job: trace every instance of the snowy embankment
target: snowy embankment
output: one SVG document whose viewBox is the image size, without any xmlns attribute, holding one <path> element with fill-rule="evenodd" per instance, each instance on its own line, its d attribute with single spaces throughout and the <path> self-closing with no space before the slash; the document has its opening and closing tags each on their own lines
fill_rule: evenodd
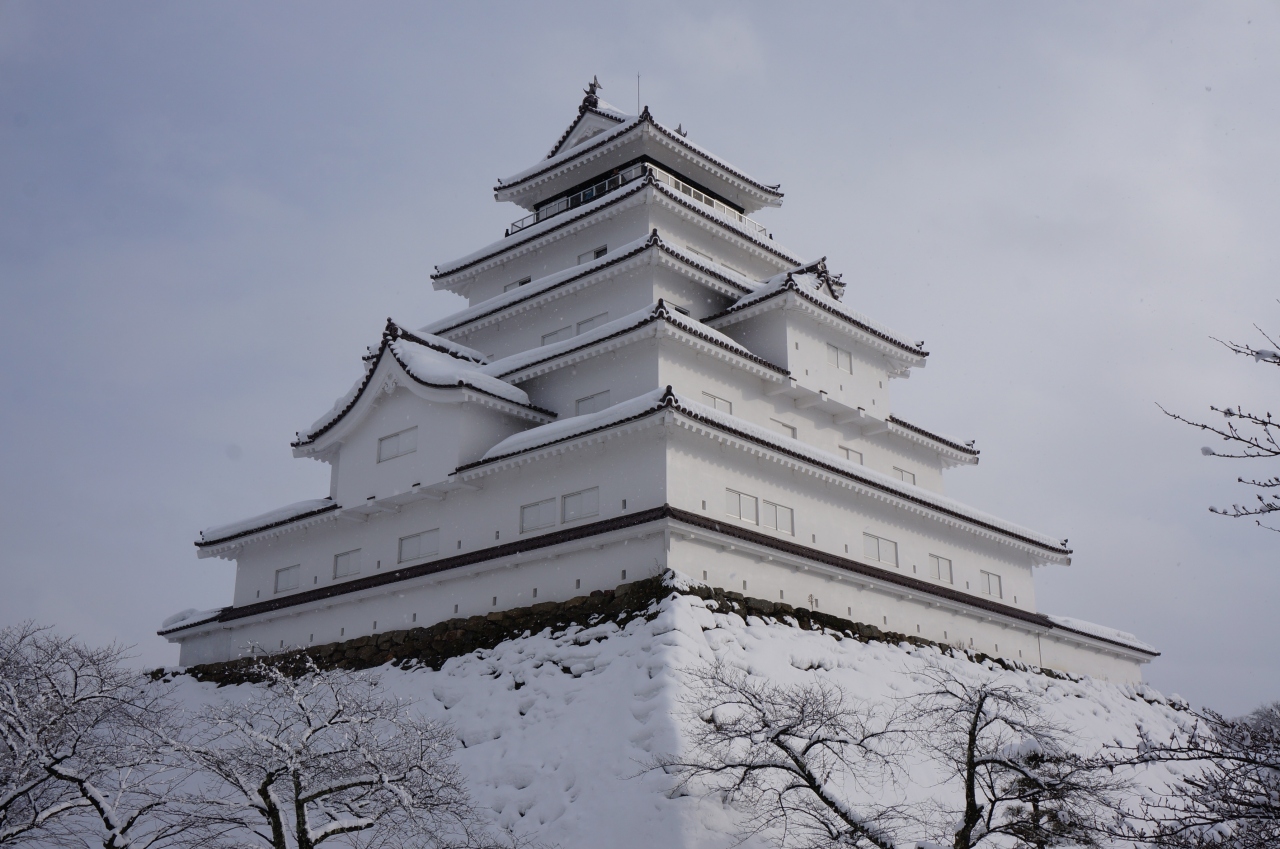
<svg viewBox="0 0 1280 849">
<path fill-rule="evenodd" d="M 495 824 L 565 849 L 580 847 L 732 847 L 737 814 L 713 797 L 672 794 L 673 778 L 644 766 L 653 755 L 680 751 L 688 670 L 708 661 L 724 661 L 783 685 L 821 677 L 858 698 L 887 704 L 910 697 L 924 685 L 916 674 L 930 663 L 945 663 L 965 675 L 999 676 L 1039 695 L 1049 717 L 1072 728 L 1083 752 L 1114 743 L 1135 745 L 1139 724 L 1161 739 L 1186 720 L 1186 714 L 1149 688 L 1084 679 L 1065 680 L 1032 672 L 1016 672 L 942 655 L 937 648 L 867 642 L 714 610 L 715 602 L 677 593 L 654 605 L 651 618 L 634 618 L 621 628 L 612 621 L 529 635 L 446 661 L 440 670 L 382 667 L 382 683 L 394 694 L 415 700 L 426 715 L 452 722 L 463 746 L 457 755 L 478 805 L 491 812 Z M 905 802 L 922 802 L 958 793 L 923 759 L 913 768 Z M 185 679 L 181 685 L 193 703 L 212 696 L 214 685 Z M 1160 768 L 1141 778 L 1159 788 L 1169 776 Z"/>
</svg>

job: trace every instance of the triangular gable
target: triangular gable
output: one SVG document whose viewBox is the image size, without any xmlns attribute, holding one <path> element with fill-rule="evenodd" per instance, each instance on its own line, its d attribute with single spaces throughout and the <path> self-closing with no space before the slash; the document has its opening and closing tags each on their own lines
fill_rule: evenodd
<svg viewBox="0 0 1280 849">
<path fill-rule="evenodd" d="M 345 420 L 344 431 L 365 416 L 379 390 L 391 391 L 402 385 L 420 395 L 431 392 L 465 390 L 488 398 L 491 406 L 502 408 L 521 417 L 541 422 L 555 419 L 555 413 L 533 406 L 522 390 L 478 370 L 480 362 L 469 353 L 480 353 L 438 337 L 406 331 L 389 319 L 380 346 L 365 357 L 366 374 L 332 409 L 305 432 L 300 431 L 292 444 L 295 456 L 315 455 L 315 445 Z"/>
<path fill-rule="evenodd" d="M 592 93 L 589 86 L 588 92 L 580 106 L 578 116 L 569 126 L 547 155 L 549 159 L 586 141 L 591 138 L 617 126 L 633 116 L 628 116 L 601 100 Z"/>
</svg>

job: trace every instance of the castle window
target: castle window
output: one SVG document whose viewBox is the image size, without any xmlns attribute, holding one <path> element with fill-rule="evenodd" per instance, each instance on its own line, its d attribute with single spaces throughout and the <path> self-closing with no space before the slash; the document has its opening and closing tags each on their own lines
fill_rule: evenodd
<svg viewBox="0 0 1280 849">
<path fill-rule="evenodd" d="M 770 418 L 771 422 L 777 430 L 793 439 L 797 438 L 797 428 L 783 421 Z"/>
<path fill-rule="evenodd" d="M 597 487 L 570 494 L 562 496 L 562 521 L 567 522 L 598 515 L 599 511 L 599 491 Z"/>
<path fill-rule="evenodd" d="M 783 534 L 794 535 L 793 509 L 777 504 L 767 501 L 763 501 L 761 523 L 763 527 L 775 530 Z"/>
<path fill-rule="evenodd" d="M 295 565 L 288 567 L 276 570 L 275 575 L 274 591 L 277 593 L 297 589 L 300 583 L 300 565 Z"/>
<path fill-rule="evenodd" d="M 583 264 L 602 257 L 607 254 L 607 245 L 606 245 L 578 255 L 578 264 Z"/>
<path fill-rule="evenodd" d="M 716 410 L 732 414 L 733 410 L 733 406 L 731 401 L 724 399 L 707 392 L 702 393 L 705 404 Z"/>
<path fill-rule="evenodd" d="M 864 554 L 867 558 L 898 567 L 898 552 L 896 542 L 864 533 Z"/>
<path fill-rule="evenodd" d="M 350 551 L 335 555 L 333 572 L 334 578 L 340 578 L 354 575 L 359 573 L 361 564 L 360 559 L 360 549 Z"/>
<path fill-rule="evenodd" d="M 864 460 L 862 452 L 844 446 L 840 446 L 840 449 L 845 459 L 858 464 L 863 464 Z"/>
<path fill-rule="evenodd" d="M 541 337 L 541 344 L 546 345 L 572 338 L 575 334 L 574 325 L 569 325 L 551 333 L 545 334 Z"/>
<path fill-rule="evenodd" d="M 606 312 L 578 322 L 576 326 L 576 334 L 582 334 L 607 322 L 609 314 Z"/>
<path fill-rule="evenodd" d="M 507 292 L 527 284 L 531 282 L 531 277 L 526 277 L 522 279 L 505 285 L 503 291 Z"/>
<path fill-rule="evenodd" d="M 398 561 L 402 563 L 438 553 L 438 529 L 433 529 L 404 537 L 399 540 L 399 552 Z"/>
<path fill-rule="evenodd" d="M 521 506 L 520 523 L 521 532 L 526 532 L 552 526 L 556 523 L 556 499 L 552 498 L 532 504 Z"/>
<path fill-rule="evenodd" d="M 582 415 L 593 413 L 606 409 L 610 406 L 610 391 L 607 390 L 579 399 L 575 403 L 575 415 Z"/>
<path fill-rule="evenodd" d="M 828 343 L 827 348 L 827 357 L 828 363 L 847 373 L 852 373 L 852 356 L 850 352 Z"/>
<path fill-rule="evenodd" d="M 758 523 L 758 502 L 755 497 L 726 488 L 727 511 L 728 515 L 754 525 Z"/>
<path fill-rule="evenodd" d="M 378 442 L 378 463 L 416 451 L 417 443 L 417 428 L 416 426 L 382 438 Z"/>
<path fill-rule="evenodd" d="M 893 476 L 906 483 L 913 485 L 915 484 L 916 480 L 914 473 L 897 467 L 893 467 Z"/>
<path fill-rule="evenodd" d="M 931 554 L 929 555 L 930 565 L 930 577 L 934 579 L 948 584 L 953 583 L 953 572 L 952 563 L 950 559 Z"/>
<path fill-rule="evenodd" d="M 990 595 L 997 598 L 1002 598 L 1002 583 L 1001 578 L 998 574 L 982 571 L 980 574 L 980 587 L 983 593 Z"/>
</svg>

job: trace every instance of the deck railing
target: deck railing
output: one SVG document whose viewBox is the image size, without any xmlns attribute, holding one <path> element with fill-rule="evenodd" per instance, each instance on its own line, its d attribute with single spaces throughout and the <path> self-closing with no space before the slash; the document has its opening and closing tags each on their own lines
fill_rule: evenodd
<svg viewBox="0 0 1280 849">
<path fill-rule="evenodd" d="M 507 230 L 508 236 L 532 225 L 597 199 L 651 173 L 656 180 L 694 201 L 711 209 L 754 235 L 764 236 L 768 233 L 764 226 L 664 171 L 650 164 L 637 164 L 588 188 L 544 206 L 535 212 L 512 223 Z"/>
</svg>

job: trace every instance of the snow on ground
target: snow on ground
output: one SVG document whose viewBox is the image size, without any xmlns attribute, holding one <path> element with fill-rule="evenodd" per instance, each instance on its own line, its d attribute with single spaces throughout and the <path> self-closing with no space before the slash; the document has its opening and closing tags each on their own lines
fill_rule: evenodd
<svg viewBox="0 0 1280 849">
<path fill-rule="evenodd" d="M 733 847 L 735 813 L 715 798 L 692 795 L 670 797 L 671 777 L 643 769 L 650 756 L 679 750 L 685 671 L 704 661 L 723 660 L 780 683 L 797 683 L 817 677 L 838 684 L 859 698 L 884 703 L 908 697 L 922 685 L 916 674 L 930 660 L 952 665 L 970 675 L 997 675 L 1039 694 L 1051 716 L 1073 728 L 1083 750 L 1115 742 L 1134 744 L 1138 724 L 1163 737 L 1186 717 L 1151 688 L 1086 679 L 1070 682 L 1030 672 L 1010 672 L 940 655 L 936 649 L 861 642 L 710 609 L 715 606 L 692 595 L 674 595 L 656 605 L 652 621 L 637 617 L 621 629 L 613 622 L 521 637 L 447 662 L 441 670 L 383 668 L 383 685 L 399 696 L 415 699 L 426 714 L 453 722 L 463 747 L 457 754 L 478 803 L 500 825 L 562 849 L 608 847 Z M 939 786 L 940 777 L 928 763 L 913 767 L 908 802 L 956 796 L 956 786 Z M 182 679 L 186 694 L 195 701 L 213 696 L 215 686 Z M 1164 782 L 1164 772 L 1146 776 L 1146 782 Z"/>
</svg>

